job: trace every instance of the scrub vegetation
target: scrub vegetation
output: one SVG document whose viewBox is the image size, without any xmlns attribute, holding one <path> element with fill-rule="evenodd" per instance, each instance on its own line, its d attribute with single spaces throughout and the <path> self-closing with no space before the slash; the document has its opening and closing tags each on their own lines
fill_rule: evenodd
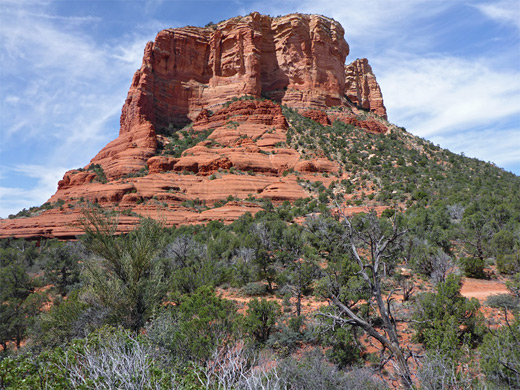
<svg viewBox="0 0 520 390">
<path fill-rule="evenodd" d="M 151 219 L 142 219 L 138 227 L 127 235 L 115 235 L 118 214 L 93 207 L 84 209 L 82 223 L 84 234 L 75 241 L 3 239 L 0 243 L 0 389 L 384 389 L 394 387 L 430 389 L 487 389 L 520 388 L 520 178 L 487 163 L 454 154 L 393 126 L 388 134 L 372 134 L 337 121 L 326 128 L 284 107 L 289 124 L 286 144 L 308 154 L 321 155 L 340 163 L 342 172 L 349 172 L 349 179 L 338 178 L 327 188 L 318 182 L 307 184 L 316 196 L 289 204 L 258 200 L 263 209 L 253 216 L 247 213 L 228 226 L 216 221 L 203 225 L 168 228 Z M 506 280 L 509 294 L 488 299 L 484 309 L 478 300 L 465 298 L 460 291 L 465 277 Z M 188 129 L 167 151 L 176 156 L 205 134 L 192 134 Z M 366 212 L 350 215 L 348 205 L 368 205 Z M 388 206 L 379 216 L 370 207 Z"/>
</svg>

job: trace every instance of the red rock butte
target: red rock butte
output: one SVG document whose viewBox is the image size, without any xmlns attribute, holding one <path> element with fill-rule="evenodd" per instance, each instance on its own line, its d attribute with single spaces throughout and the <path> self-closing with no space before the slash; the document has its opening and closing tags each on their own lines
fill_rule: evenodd
<svg viewBox="0 0 520 390">
<path fill-rule="evenodd" d="M 83 206 L 89 203 L 121 211 L 119 231 L 130 231 L 142 216 L 158 218 L 168 225 L 203 223 L 213 220 L 233 221 L 246 212 L 254 213 L 262 208 L 252 200 L 266 198 L 276 202 L 305 198 L 312 195 L 300 182 L 307 180 L 327 183 L 349 175 L 342 172 L 338 163 L 317 154 L 302 154 L 288 145 L 286 135 L 289 124 L 282 110 L 282 105 L 296 110 L 306 117 L 326 126 L 336 119 L 379 134 L 387 131 L 386 112 L 380 88 L 367 60 L 361 58 L 345 66 L 349 49 L 342 26 L 332 19 L 318 15 L 292 14 L 275 18 L 254 13 L 204 27 L 189 27 L 161 30 L 154 41 L 146 44 L 141 68 L 135 72 L 121 115 L 119 136 L 103 148 L 85 168 L 68 171 L 58 185 L 58 190 L 48 201 L 56 207 L 26 218 L 0 220 L 0 237 L 47 237 L 70 238 L 82 233 L 76 222 Z M 203 135 L 200 141 L 183 150 L 178 156 L 171 152 L 176 141 Z M 367 118 L 366 111 L 374 114 Z"/>
</svg>

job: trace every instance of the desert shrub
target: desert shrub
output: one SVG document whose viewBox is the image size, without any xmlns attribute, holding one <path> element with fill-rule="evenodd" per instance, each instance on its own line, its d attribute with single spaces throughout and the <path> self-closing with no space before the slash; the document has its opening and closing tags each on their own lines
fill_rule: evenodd
<svg viewBox="0 0 520 390">
<path fill-rule="evenodd" d="M 307 343 L 315 341 L 315 336 L 313 328 L 308 325 L 310 324 L 305 324 L 305 320 L 304 316 L 294 316 L 296 317 L 291 317 L 284 323 L 280 323 L 279 327 L 279 331 L 271 335 L 267 344 L 277 351 L 277 353 L 283 356 L 293 352 L 302 343 Z"/>
<path fill-rule="evenodd" d="M 480 305 L 476 299 L 469 300 L 460 294 L 461 284 L 461 278 L 451 273 L 444 282 L 438 284 L 436 292 L 417 295 L 417 300 L 413 315 L 416 340 L 424 344 L 428 350 L 435 350 L 447 355 L 455 355 L 458 347 L 464 344 L 474 346 L 482 339 L 485 330 L 482 315 L 479 311 Z"/>
<path fill-rule="evenodd" d="M 46 389 L 66 390 L 71 388 L 65 371 L 62 367 L 65 359 L 65 354 L 61 348 L 45 351 L 39 355 L 35 355 L 31 353 L 19 353 L 21 354 L 6 357 L 0 360 L 0 388 L 7 390 L 23 390 Z"/>
<path fill-rule="evenodd" d="M 148 165 L 144 165 L 146 166 L 142 167 L 137 171 L 131 172 L 126 174 L 121 177 L 123 179 L 139 177 L 143 177 L 149 174 L 149 169 Z"/>
<path fill-rule="evenodd" d="M 422 190 L 417 190 L 412 193 L 412 199 L 417 200 L 426 200 L 428 197 L 428 193 Z"/>
<path fill-rule="evenodd" d="M 38 318 L 35 326 L 32 330 L 32 336 L 35 343 L 48 347 L 54 347 L 64 345 L 74 338 L 86 336 L 85 332 L 88 332 L 89 324 L 85 321 L 84 312 L 88 309 L 88 304 L 80 301 L 78 295 L 78 290 L 71 292 L 65 300 L 60 297 L 54 302 L 49 311 L 42 312 Z"/>
<path fill-rule="evenodd" d="M 515 273 L 520 272 L 520 252 L 510 254 L 501 254 L 497 255 L 495 262 L 496 262 L 497 269 L 500 273 L 511 274 Z"/>
<path fill-rule="evenodd" d="M 464 257 L 459 259 L 461 266 L 465 276 L 473 278 L 482 279 L 486 277 L 486 275 L 484 271 L 485 263 L 483 259 L 471 257 Z"/>
<path fill-rule="evenodd" d="M 190 125 L 181 130 L 176 130 L 175 128 L 171 128 L 168 132 L 170 136 L 169 140 L 170 142 L 165 146 L 164 153 L 167 154 L 173 155 L 173 157 L 180 157 L 184 151 L 190 148 L 207 139 L 214 129 L 210 129 L 202 131 L 194 131 Z M 178 136 L 181 134 L 182 138 Z"/>
<path fill-rule="evenodd" d="M 253 274 L 255 273 L 251 266 L 256 256 L 256 250 L 249 247 L 241 246 L 236 249 L 230 261 L 231 265 L 231 284 L 235 287 L 241 287 L 245 286 L 252 281 Z M 250 222 L 246 222 L 244 227 L 240 226 L 240 223 L 237 223 L 236 227 L 240 232 L 244 232 L 248 229 Z"/>
<path fill-rule="evenodd" d="M 277 371 L 287 389 L 310 390 L 321 389 L 325 390 L 342 389 L 348 390 L 353 389 L 380 390 L 388 388 L 383 381 L 375 377 L 367 370 L 355 370 L 348 372 L 341 371 L 335 366 L 329 363 L 318 350 L 314 350 L 298 360 L 291 358 L 286 359 L 281 362 Z"/>
<path fill-rule="evenodd" d="M 65 244 L 59 243 L 46 251 L 45 258 L 44 273 L 46 282 L 50 284 L 64 297 L 71 290 L 79 285 L 80 264 L 79 263 L 82 258 L 86 257 L 86 253 L 85 249 L 81 243 L 69 242 Z"/>
<path fill-rule="evenodd" d="M 175 240 L 166 246 L 162 254 L 169 264 L 171 271 L 170 282 L 174 293 L 182 295 L 191 293 L 203 286 L 213 286 L 216 278 L 216 263 L 209 258 L 207 246 L 200 243 L 188 235 L 179 235 Z"/>
<path fill-rule="evenodd" d="M 503 229 L 496 233 L 489 242 L 489 251 L 495 258 L 498 271 L 502 273 L 511 274 L 520 272 L 520 242 L 519 233 L 512 230 L 514 229 Z M 503 219 L 507 220 L 508 219 L 503 217 L 497 219 Z M 510 219 L 509 212 L 506 213 Z"/>
<path fill-rule="evenodd" d="M 201 373 L 195 375 L 199 383 L 203 386 L 194 388 L 219 389 L 278 389 L 279 381 L 275 375 L 270 375 L 269 370 L 264 364 L 266 362 L 258 358 L 258 351 L 241 342 L 234 344 L 230 344 L 215 350 L 212 355 L 206 366 L 202 368 Z M 191 367 L 190 374 L 194 371 Z M 191 388 L 186 385 L 185 388 Z"/>
<path fill-rule="evenodd" d="M 495 294 L 497 295 L 492 295 L 488 297 L 485 303 L 488 306 L 495 308 L 502 308 L 511 310 L 520 307 L 520 299 L 509 294 Z"/>
<path fill-rule="evenodd" d="M 441 282 L 445 281 L 448 274 L 453 265 L 453 261 L 449 255 L 439 248 L 437 251 L 437 253 L 431 256 L 431 266 L 432 264 L 431 280 L 434 285 L 436 285 Z"/>
<path fill-rule="evenodd" d="M 117 332 L 102 336 L 99 341 L 95 339 L 90 343 L 88 338 L 85 343 L 80 343 L 78 348 L 74 353 L 75 360 L 65 363 L 68 378 L 72 388 L 77 389 L 81 388 L 92 389 L 133 389 L 160 388 L 166 385 L 171 389 L 175 389 L 172 376 L 164 372 L 157 367 L 154 357 L 154 351 L 137 338 L 128 333 Z"/>
<path fill-rule="evenodd" d="M 434 270 L 433 261 L 433 257 L 436 252 L 435 247 L 431 244 L 425 239 L 421 239 L 417 237 L 411 237 L 406 239 L 405 245 L 407 258 L 409 258 L 409 261 L 414 270 L 426 276 L 430 277 Z"/>
<path fill-rule="evenodd" d="M 361 357 L 361 350 L 358 343 L 356 341 L 352 328 L 347 326 L 339 327 L 329 328 L 327 333 L 323 336 L 323 343 L 326 347 L 330 345 L 332 348 L 327 351 L 327 357 L 341 368 L 347 367 L 360 364 L 362 360 Z"/>
<path fill-rule="evenodd" d="M 104 171 L 102 166 L 99 164 L 90 164 L 90 165 L 87 169 L 88 171 L 92 171 L 93 172 L 97 175 L 97 180 L 100 182 L 104 184 L 107 183 L 107 179 Z"/>
<path fill-rule="evenodd" d="M 388 208 L 383 211 L 381 216 L 385 218 L 389 218 L 393 217 L 395 213 L 395 209 L 391 208 Z"/>
<path fill-rule="evenodd" d="M 10 214 L 7 218 L 12 219 L 24 217 L 30 217 L 35 215 L 41 211 L 48 210 L 53 208 L 57 208 L 63 206 L 64 202 L 64 201 L 60 199 L 59 198 L 57 202 L 50 204 L 52 203 L 47 202 L 40 206 L 35 206 L 31 207 L 27 210 L 28 209 L 24 208 L 22 210 L 15 214 Z"/>
<path fill-rule="evenodd" d="M 303 339 L 303 334 L 295 331 L 289 327 L 283 324 L 278 327 L 279 331 L 270 335 L 267 345 L 275 350 L 277 354 L 281 356 L 286 357 L 293 352 L 300 344 Z"/>
<path fill-rule="evenodd" d="M 84 294 L 86 299 L 95 304 L 105 308 L 110 312 L 109 321 L 114 324 L 119 324 L 134 330 L 139 330 L 151 316 L 153 312 L 162 302 L 168 286 L 163 265 L 157 257 L 163 247 L 165 238 L 162 226 L 150 219 L 143 220 L 137 228 L 125 236 L 114 236 L 117 224 L 115 220 L 95 210 L 84 210 L 83 226 L 85 233 L 84 242 L 86 247 L 99 257 L 90 257 L 83 262 L 84 269 L 83 276 L 85 287 Z"/>
<path fill-rule="evenodd" d="M 232 342 L 235 331 L 236 310 L 232 302 L 221 298 L 217 297 L 213 289 L 206 287 L 202 287 L 189 296 L 182 297 L 178 305 L 164 308 L 151 322 L 147 327 L 147 336 L 151 343 L 168 352 L 170 359 L 175 362 L 177 366 L 186 366 L 191 362 L 204 366 L 214 351 L 220 346 L 228 342 Z"/>
<path fill-rule="evenodd" d="M 506 285 L 509 291 L 516 297 L 520 299 L 520 273 L 516 273 L 512 278 L 512 279 L 506 282 Z"/>
<path fill-rule="evenodd" d="M 264 343 L 268 340 L 271 333 L 275 328 L 277 320 L 281 314 L 280 306 L 276 301 L 259 300 L 255 298 L 249 302 L 247 311 L 243 321 L 243 328 L 246 334 L 250 335 L 257 343 Z"/>
<path fill-rule="evenodd" d="M 32 257 L 31 250 L 32 246 L 29 245 L 26 252 L 10 247 L 0 250 L 0 344 L 3 348 L 3 351 L 7 350 L 9 342 L 14 342 L 18 348 L 27 335 L 28 331 L 33 324 L 42 306 L 48 299 L 46 292 L 39 292 L 35 289 L 41 285 L 41 281 L 34 277 L 30 269 L 34 264 L 35 258 Z"/>
<path fill-rule="evenodd" d="M 481 354 L 480 364 L 483 372 L 488 380 L 498 388 L 516 389 L 520 388 L 520 321 L 518 318 L 512 323 L 508 322 L 504 326 L 486 335 L 479 349 Z"/>
<path fill-rule="evenodd" d="M 85 339 L 75 340 L 66 348 L 56 348 L 45 351 L 38 355 L 32 354 L 23 354 L 13 357 L 9 357 L 0 361 L 0 388 L 16 390 L 51 389 L 61 390 L 70 389 L 157 389 L 161 388 L 174 389 L 180 388 L 174 383 L 174 377 L 170 371 L 161 369 L 157 363 L 155 351 L 133 334 L 109 327 L 100 329 Z"/>
<path fill-rule="evenodd" d="M 263 283 L 259 282 L 250 282 L 252 283 L 247 283 L 242 289 L 242 293 L 249 296 L 265 296 L 267 293 L 267 285 Z"/>
<path fill-rule="evenodd" d="M 429 351 L 423 358 L 417 373 L 417 378 L 421 389 L 428 390 L 451 389 L 465 389 L 469 390 L 474 388 L 474 384 L 469 373 L 459 369 L 459 362 L 437 351 Z"/>
<path fill-rule="evenodd" d="M 373 374 L 372 370 L 362 368 L 354 369 L 346 373 L 345 383 L 341 389 L 348 390 L 360 389 L 373 390 L 383 390 L 388 389 L 387 384 L 382 380 Z"/>
<path fill-rule="evenodd" d="M 229 107 L 229 105 L 237 101 L 252 100 L 264 100 L 262 99 L 258 99 L 255 97 L 251 95 L 245 95 L 238 97 L 236 96 L 234 97 L 230 100 L 224 103 L 223 107 Z"/>
</svg>

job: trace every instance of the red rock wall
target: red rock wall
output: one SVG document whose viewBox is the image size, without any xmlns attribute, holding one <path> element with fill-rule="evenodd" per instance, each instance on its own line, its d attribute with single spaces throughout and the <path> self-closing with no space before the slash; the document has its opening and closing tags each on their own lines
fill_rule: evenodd
<svg viewBox="0 0 520 390">
<path fill-rule="evenodd" d="M 265 96 L 294 108 L 303 109 L 324 109 L 331 106 L 348 105 L 345 94 L 356 104 L 387 117 L 380 90 L 367 60 L 358 60 L 345 69 L 344 63 L 349 51 L 341 24 L 323 16 L 294 14 L 276 18 L 253 13 L 244 17 L 236 17 L 206 28 L 186 27 L 160 31 L 154 41 L 146 45 L 141 68 L 135 73 L 121 116 L 120 136 L 105 147 L 91 162 L 102 165 L 109 180 L 131 173 L 135 173 L 145 166 L 147 159 L 154 154 L 157 144 L 155 132 L 172 125 L 180 126 L 194 120 L 207 109 L 215 110 L 234 97 L 246 95 L 257 97 Z"/>
<path fill-rule="evenodd" d="M 292 14 L 278 19 L 254 13 L 245 17 L 237 17 L 207 28 L 188 27 L 160 31 L 153 43 L 147 45 L 141 69 L 136 72 L 121 118 L 121 132 L 127 131 L 136 120 L 135 116 L 146 115 L 158 128 L 167 127 L 170 123 L 181 124 L 194 120 L 203 108 L 211 109 L 222 104 L 236 96 L 249 95 L 261 98 L 262 94 L 295 108 L 313 107 L 318 108 L 341 104 L 345 84 L 344 63 L 349 49 L 344 37 L 343 28 L 336 22 L 323 16 Z"/>
<path fill-rule="evenodd" d="M 358 106 L 371 111 L 380 116 L 387 119 L 386 109 L 384 105 L 381 91 L 367 59 L 363 58 L 364 59 L 358 59 L 345 67 L 345 76 L 346 80 L 345 85 L 345 93 L 350 100 L 352 102 Z"/>
</svg>

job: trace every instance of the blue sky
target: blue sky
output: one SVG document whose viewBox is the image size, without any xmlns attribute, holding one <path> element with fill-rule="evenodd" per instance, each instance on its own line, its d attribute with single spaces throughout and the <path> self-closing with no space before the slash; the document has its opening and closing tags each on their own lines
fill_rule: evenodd
<svg viewBox="0 0 520 390">
<path fill-rule="evenodd" d="M 146 1 L 64 0 L 0 0 L 0 217 L 43 203 L 56 191 L 58 181 L 68 169 L 85 166 L 103 146 L 118 135 L 120 112 L 134 72 L 139 68 L 145 43 L 154 39 L 157 32 L 164 28 L 192 25 L 199 26 L 256 11 L 275 16 L 294 12 L 317 13 L 332 17 L 343 25 L 351 51 L 346 63 L 362 57 L 368 57 L 381 86 L 390 121 L 455 152 L 491 162 L 520 175 L 520 2 L 516 0 L 398 0 L 196 1 L 150 0 Z"/>
</svg>

